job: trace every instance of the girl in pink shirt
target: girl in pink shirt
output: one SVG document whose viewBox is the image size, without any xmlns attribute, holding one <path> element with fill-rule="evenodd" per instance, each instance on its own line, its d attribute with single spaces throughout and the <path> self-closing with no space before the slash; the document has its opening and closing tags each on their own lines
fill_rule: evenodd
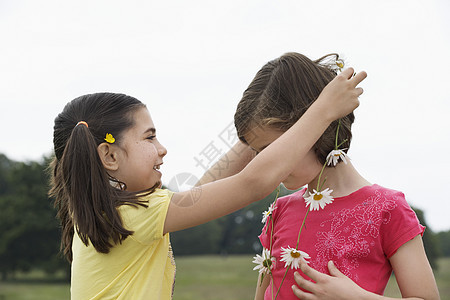
<svg viewBox="0 0 450 300">
<path fill-rule="evenodd" d="M 304 158 L 284 180 L 283 184 L 289 189 L 294 190 L 306 185 L 307 187 L 291 195 L 278 199 L 266 214 L 266 222 L 259 239 L 266 252 L 259 259 L 260 277 L 258 281 L 255 299 L 346 299 L 383 299 L 383 293 L 390 275 L 394 271 L 402 296 L 425 299 L 438 299 L 439 295 L 431 268 L 424 250 L 421 236 L 424 230 L 402 193 L 370 183 L 359 174 L 346 156 L 352 136 L 351 127 L 355 116 L 351 113 L 339 121 L 333 122 Z M 335 53 L 313 61 L 298 53 L 288 53 L 264 65 L 244 93 L 235 113 L 235 123 L 238 135 L 241 141 L 259 153 L 279 137 L 298 120 L 318 97 L 323 88 L 336 76 L 343 63 Z M 336 167 L 328 165 L 327 155 L 338 146 L 342 150 L 335 155 L 338 160 Z M 302 221 L 310 208 L 317 211 L 311 210 L 299 236 Z M 325 193 L 332 191 L 333 200 L 323 201 L 327 199 Z M 313 198 L 315 190 L 325 192 L 318 198 Z"/>
</svg>

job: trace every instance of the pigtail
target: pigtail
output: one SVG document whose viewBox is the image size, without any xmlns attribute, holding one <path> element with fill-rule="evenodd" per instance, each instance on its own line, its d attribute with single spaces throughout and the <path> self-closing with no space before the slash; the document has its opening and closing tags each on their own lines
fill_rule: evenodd
<svg viewBox="0 0 450 300">
<path fill-rule="evenodd" d="M 51 183 L 50 181 L 51 188 L 49 192 L 49 196 L 55 198 L 54 206 L 57 210 L 57 217 L 61 223 L 61 239 L 60 250 L 70 263 L 72 260 L 72 240 L 74 233 L 74 228 L 73 219 L 69 211 L 69 203 L 68 198 L 65 192 L 64 183 L 61 176 L 58 176 L 59 172 L 59 161 L 55 156 L 48 168 L 52 171 L 51 176 Z"/>
<path fill-rule="evenodd" d="M 72 216 L 76 231 L 84 244 L 88 246 L 89 240 L 100 253 L 108 253 L 110 248 L 134 232 L 125 229 L 121 225 L 121 220 L 116 210 L 114 202 L 113 189 L 109 182 L 109 177 L 102 164 L 97 152 L 97 145 L 94 138 L 91 134 L 86 126 L 76 126 L 68 140 L 61 160 L 60 177 L 65 181 L 65 187 L 68 197 L 68 208 Z"/>
</svg>

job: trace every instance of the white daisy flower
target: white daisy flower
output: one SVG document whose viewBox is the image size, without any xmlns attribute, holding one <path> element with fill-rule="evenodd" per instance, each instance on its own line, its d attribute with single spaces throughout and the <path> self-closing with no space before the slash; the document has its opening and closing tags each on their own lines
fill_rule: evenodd
<svg viewBox="0 0 450 300">
<path fill-rule="evenodd" d="M 310 210 L 318 210 L 321 208 L 323 209 L 327 204 L 331 204 L 334 200 L 330 193 L 334 192 L 328 188 L 326 189 L 318 192 L 314 188 L 313 193 L 309 193 L 310 195 L 309 197 L 305 198 L 306 206 L 310 205 Z"/>
<path fill-rule="evenodd" d="M 298 269 L 300 265 L 300 260 L 301 260 L 306 263 L 310 263 L 305 259 L 310 259 L 310 257 L 307 253 L 288 246 L 289 247 L 285 248 L 281 247 L 282 258 L 279 260 L 285 262 L 285 268 L 289 266 L 293 269 Z"/>
<path fill-rule="evenodd" d="M 262 219 L 262 223 L 265 223 L 267 219 L 271 216 L 273 211 L 274 211 L 276 207 L 275 206 L 273 202 L 269 207 L 268 210 L 263 212 L 262 215 L 263 215 Z"/>
<path fill-rule="evenodd" d="M 346 153 L 342 150 L 338 149 L 340 150 L 332 150 L 328 155 L 326 159 L 327 160 L 327 164 L 328 166 L 332 164 L 334 165 L 332 166 L 336 166 L 339 160 L 339 158 L 342 159 L 345 164 L 347 164 L 347 159 L 350 159 Z"/>
<path fill-rule="evenodd" d="M 269 250 L 265 248 L 263 248 L 262 255 L 263 256 L 261 256 L 257 254 L 254 258 L 253 263 L 257 264 L 258 265 L 253 268 L 253 270 L 258 270 L 259 268 L 259 273 L 261 274 L 265 274 L 271 270 L 274 266 L 275 262 L 275 257 L 271 257 L 270 254 Z"/>
</svg>

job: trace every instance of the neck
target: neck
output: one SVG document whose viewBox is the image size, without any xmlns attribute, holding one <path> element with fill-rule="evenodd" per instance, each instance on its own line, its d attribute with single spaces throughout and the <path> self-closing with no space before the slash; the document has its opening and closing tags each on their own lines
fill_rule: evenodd
<svg viewBox="0 0 450 300">
<path fill-rule="evenodd" d="M 333 190 L 332 197 L 340 197 L 348 195 L 361 188 L 365 186 L 371 185 L 371 183 L 369 182 L 360 175 L 349 160 L 346 164 L 342 162 L 338 163 L 336 167 L 327 167 L 325 168 L 321 177 L 321 184 L 326 178 L 326 180 L 322 187 L 322 190 L 329 188 Z M 319 174 L 313 181 L 308 184 L 308 191 L 312 191 L 313 189 L 317 189 L 317 185 L 319 176 Z"/>
</svg>

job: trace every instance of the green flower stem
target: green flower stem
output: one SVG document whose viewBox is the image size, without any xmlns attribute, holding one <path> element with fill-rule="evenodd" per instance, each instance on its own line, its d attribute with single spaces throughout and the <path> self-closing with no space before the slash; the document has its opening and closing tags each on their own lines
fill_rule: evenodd
<svg viewBox="0 0 450 300">
<path fill-rule="evenodd" d="M 285 272 L 279 287 L 278 286 L 277 292 L 275 298 L 275 300 L 276 300 L 282 285 L 289 269 L 291 265 L 288 265 Z"/>
<path fill-rule="evenodd" d="M 340 146 L 348 141 L 348 139 L 345 139 L 345 140 L 338 145 L 337 144 L 335 151 L 336 149 L 337 151 Z"/>
<path fill-rule="evenodd" d="M 339 119 L 338 122 L 337 130 L 335 140 L 335 150 L 339 150 L 338 149 L 339 146 L 337 145 L 338 141 L 339 128 L 340 128 L 341 123 L 341 119 Z"/>
<path fill-rule="evenodd" d="M 306 219 L 310 211 L 309 207 L 306 213 L 301 226 L 299 231 L 296 247 L 297 250 L 299 250 L 298 247 L 301 233 L 306 221 Z"/>
<path fill-rule="evenodd" d="M 273 232 L 273 218 L 272 216 L 270 217 L 271 223 L 271 233 L 270 238 L 269 251 L 269 255 L 272 256 L 272 248 Z"/>
<path fill-rule="evenodd" d="M 270 216 L 271 233 L 270 236 L 269 253 L 271 259 L 272 256 L 272 249 L 273 231 L 273 211 L 271 215 Z M 273 205 L 273 207 L 276 207 L 276 202 L 278 199 L 280 191 L 280 186 L 277 187 L 277 192 Z"/>
<path fill-rule="evenodd" d="M 325 161 L 325 162 L 322 168 L 318 178 L 317 188 L 317 192 L 320 192 L 321 188 L 320 184 L 321 178 L 322 175 L 326 166 L 328 161 Z"/>
</svg>

